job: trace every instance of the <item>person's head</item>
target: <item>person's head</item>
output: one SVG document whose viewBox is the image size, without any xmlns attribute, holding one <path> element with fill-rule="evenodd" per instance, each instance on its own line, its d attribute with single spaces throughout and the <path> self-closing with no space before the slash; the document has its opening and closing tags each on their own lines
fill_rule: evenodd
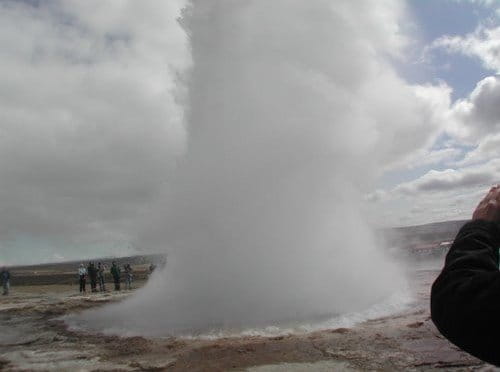
<svg viewBox="0 0 500 372">
<path fill-rule="evenodd" d="M 114 261 L 112 261 L 112 265 L 115 266 L 116 266 L 116 262 Z"/>
<path fill-rule="evenodd" d="M 80 267 L 83 268 L 84 266 L 83 262 L 82 264 L 81 262 Z"/>
</svg>

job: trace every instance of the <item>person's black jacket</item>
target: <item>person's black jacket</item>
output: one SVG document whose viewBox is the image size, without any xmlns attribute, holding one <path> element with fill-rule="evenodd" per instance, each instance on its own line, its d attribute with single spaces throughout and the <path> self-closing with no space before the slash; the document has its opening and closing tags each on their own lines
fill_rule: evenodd
<svg viewBox="0 0 500 372">
<path fill-rule="evenodd" d="M 119 267 L 114 265 L 113 265 L 110 270 L 111 273 L 115 281 L 119 281 L 121 276 L 121 271 Z"/>
<path fill-rule="evenodd" d="M 6 281 L 10 280 L 10 272 L 6 270 L 2 271 L 0 275 L 2 282 L 3 285 L 4 281 Z"/>
<path fill-rule="evenodd" d="M 491 222 L 477 220 L 469 222 L 462 227 L 457 236 L 446 257 L 445 265 L 441 273 L 432 286 L 431 297 L 431 312 L 432 320 L 443 335 L 456 345 L 473 355 L 490 363 L 500 366 L 500 343 L 497 339 L 500 335 L 500 275 L 499 266 L 500 226 Z"/>
<path fill-rule="evenodd" d="M 95 281 L 97 278 L 97 270 L 95 266 L 91 264 L 91 265 L 88 266 L 87 271 L 89 276 L 92 281 Z"/>
</svg>

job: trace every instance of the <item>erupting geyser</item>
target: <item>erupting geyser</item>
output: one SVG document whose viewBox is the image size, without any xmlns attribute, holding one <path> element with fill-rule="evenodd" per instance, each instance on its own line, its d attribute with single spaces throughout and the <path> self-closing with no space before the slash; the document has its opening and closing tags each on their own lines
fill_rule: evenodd
<svg viewBox="0 0 500 372">
<path fill-rule="evenodd" d="M 146 287 L 124 302 L 82 314 L 79 318 L 97 329 L 156 335 L 195 333 L 224 328 L 262 327 L 290 322 L 311 322 L 343 313 L 362 310 L 389 297 L 402 283 L 400 271 L 379 252 L 361 211 L 362 196 L 384 151 L 389 152 L 383 138 L 388 109 L 395 110 L 401 95 L 411 94 L 394 74 L 383 58 L 396 52 L 400 42 L 397 27 L 391 33 L 399 8 L 398 1 L 382 1 L 369 5 L 377 11 L 365 11 L 360 2 L 320 0 L 199 0 L 186 4 L 180 24 L 189 36 L 192 65 L 183 72 L 178 91 L 188 93 L 179 103 L 185 105 L 187 136 L 186 154 L 179 160 L 173 179 L 159 208 L 140 241 L 143 246 L 165 246 L 169 255 L 166 269 L 154 275 Z M 378 91 L 379 84 L 390 84 L 406 93 L 395 97 L 381 97 Z"/>
</svg>

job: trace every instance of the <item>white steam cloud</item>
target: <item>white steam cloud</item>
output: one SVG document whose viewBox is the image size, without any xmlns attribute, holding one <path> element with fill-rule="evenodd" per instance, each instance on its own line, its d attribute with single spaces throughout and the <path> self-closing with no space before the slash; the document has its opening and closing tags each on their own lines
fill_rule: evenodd
<svg viewBox="0 0 500 372">
<path fill-rule="evenodd" d="M 399 79 L 385 59 L 387 55 L 400 56 L 405 41 L 397 26 L 405 12 L 400 1 L 363 2 L 316 0 L 254 0 L 248 1 L 200 0 L 189 3 L 180 22 L 189 36 L 193 64 L 184 74 L 189 95 L 186 111 L 188 135 L 187 153 L 179 162 L 175 180 L 169 187 L 157 217 L 149 222 L 141 240 L 142 245 L 168 247 L 168 263 L 164 272 L 156 273 L 144 289 L 125 302 L 83 314 L 79 318 L 98 329 L 150 335 L 162 335 L 200 332 L 226 327 L 240 328 L 271 325 L 282 322 L 321 319 L 343 313 L 362 310 L 389 297 L 401 284 L 402 278 L 398 269 L 386 260 L 377 248 L 361 211 L 362 195 L 370 185 L 376 167 L 390 159 L 410 155 L 430 139 L 432 123 L 430 96 L 435 96 L 440 87 L 411 87 Z M 387 134 L 402 135 L 397 142 Z"/>
</svg>

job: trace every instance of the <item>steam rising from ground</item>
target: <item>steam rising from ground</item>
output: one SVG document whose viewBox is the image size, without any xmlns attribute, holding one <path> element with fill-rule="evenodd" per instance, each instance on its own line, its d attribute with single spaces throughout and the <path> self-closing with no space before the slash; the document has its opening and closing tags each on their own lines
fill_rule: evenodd
<svg viewBox="0 0 500 372">
<path fill-rule="evenodd" d="M 396 153 L 409 151 L 425 139 L 401 137 L 402 147 L 394 146 L 385 134 L 404 130 L 407 134 L 426 121 L 413 118 L 425 116 L 425 100 L 418 100 L 413 88 L 400 81 L 383 58 L 389 54 L 397 55 L 405 42 L 396 25 L 403 13 L 400 1 L 363 2 L 318 0 L 253 0 L 249 1 L 199 0 L 188 5 L 180 22 L 190 37 L 193 66 L 184 73 L 187 88 L 186 121 L 189 135 L 186 154 L 179 162 L 174 183 L 170 185 L 159 213 L 150 223 L 140 244 L 168 247 L 168 263 L 165 271 L 156 273 L 144 289 L 125 302 L 83 314 L 81 318 L 99 329 L 122 329 L 126 332 L 160 335 L 208 331 L 216 328 L 266 326 L 290 321 L 323 320 L 338 314 L 363 310 L 390 297 L 401 285 L 401 272 L 377 250 L 371 231 L 364 221 L 361 204 L 362 194 L 370 184 L 376 166 Z M 386 98 L 379 93 L 382 87 L 388 88 Z"/>
</svg>

